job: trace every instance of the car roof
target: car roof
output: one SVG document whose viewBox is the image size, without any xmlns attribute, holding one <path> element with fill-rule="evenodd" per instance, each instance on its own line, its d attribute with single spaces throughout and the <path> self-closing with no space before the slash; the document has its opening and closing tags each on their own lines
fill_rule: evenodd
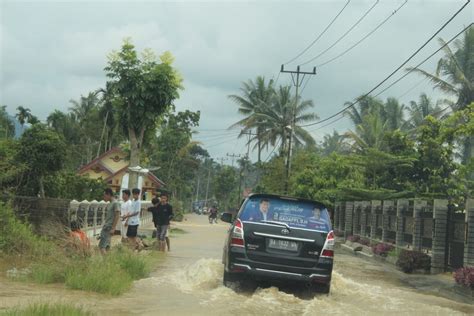
<svg viewBox="0 0 474 316">
<path fill-rule="evenodd" d="M 311 203 L 318 205 L 321 208 L 327 208 L 325 204 L 318 201 L 302 198 L 293 197 L 289 196 L 281 195 L 270 194 L 262 193 L 253 193 L 248 196 L 247 199 L 254 198 L 270 198 L 286 200 L 292 200 L 294 201 Z"/>
</svg>

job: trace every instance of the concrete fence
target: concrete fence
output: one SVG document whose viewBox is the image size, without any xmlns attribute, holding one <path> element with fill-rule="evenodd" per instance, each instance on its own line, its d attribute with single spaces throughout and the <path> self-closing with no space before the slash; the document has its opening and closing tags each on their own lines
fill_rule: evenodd
<svg viewBox="0 0 474 316">
<path fill-rule="evenodd" d="M 67 210 L 67 215 L 69 222 L 76 221 L 80 223 L 84 231 L 90 236 L 98 235 L 105 219 L 106 208 L 109 202 L 101 201 L 81 201 L 71 200 Z M 152 221 L 152 214 L 146 210 L 151 206 L 151 201 L 141 201 L 140 226 L 142 226 Z M 115 228 L 119 230 L 119 225 Z"/>
<path fill-rule="evenodd" d="M 105 217 L 105 212 L 108 202 L 102 201 L 81 201 L 49 198 L 43 199 L 37 197 L 21 196 L 0 196 L 0 200 L 11 203 L 18 217 L 29 222 L 37 233 L 42 234 L 49 234 L 49 230 L 54 229 L 58 224 L 68 227 L 73 220 L 78 221 L 84 231 L 91 237 L 100 233 Z M 144 225 L 152 221 L 152 214 L 146 210 L 151 206 L 151 202 L 147 201 L 141 201 L 140 226 Z"/>
<path fill-rule="evenodd" d="M 335 229 L 346 238 L 351 235 L 356 235 L 370 239 L 375 242 L 383 242 L 395 244 L 397 247 L 426 252 L 432 257 L 431 264 L 432 273 L 438 273 L 464 266 L 474 266 L 474 199 L 469 199 L 463 207 L 455 207 L 449 204 L 447 200 L 402 199 L 398 200 L 348 201 L 335 203 L 334 224 Z"/>
</svg>

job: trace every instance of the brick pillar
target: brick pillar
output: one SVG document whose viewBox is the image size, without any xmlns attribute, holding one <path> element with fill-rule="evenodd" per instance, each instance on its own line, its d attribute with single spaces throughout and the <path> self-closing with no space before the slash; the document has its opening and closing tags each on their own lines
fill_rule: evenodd
<svg viewBox="0 0 474 316">
<path fill-rule="evenodd" d="M 345 227 L 345 206 L 346 202 L 342 202 L 340 203 L 339 216 L 339 223 L 338 230 L 342 232 L 344 231 Z"/>
<path fill-rule="evenodd" d="M 432 250 L 431 269 L 431 273 L 441 273 L 445 271 L 445 260 L 447 248 L 446 247 L 447 222 L 448 210 L 448 200 L 434 200 L 433 211 L 433 215 L 435 220 L 435 224 L 433 237 Z"/>
<path fill-rule="evenodd" d="M 335 229 L 340 230 L 339 227 L 339 220 L 340 206 L 340 202 L 335 202 L 334 213 L 334 227 Z"/>
<path fill-rule="evenodd" d="M 345 219 L 344 236 L 345 240 L 349 235 L 352 235 L 353 218 L 353 214 L 354 202 L 346 202 L 345 205 Z"/>
<path fill-rule="evenodd" d="M 367 209 L 369 205 L 369 203 L 368 201 L 364 201 L 362 202 L 361 203 L 361 210 L 360 221 L 361 225 L 360 234 L 362 236 L 366 236 L 367 217 Z"/>
<path fill-rule="evenodd" d="M 404 239 L 403 234 L 404 228 L 403 223 L 404 225 L 403 216 L 403 212 L 407 210 L 408 210 L 409 205 L 409 201 L 405 199 L 399 199 L 401 200 L 397 200 L 397 206 L 396 204 L 397 210 L 397 215 L 396 236 L 396 245 L 400 247 L 404 246 Z"/>
<path fill-rule="evenodd" d="M 394 202 L 392 201 L 384 201 L 382 202 L 383 212 L 383 221 L 382 240 L 383 242 L 387 242 L 388 238 L 389 224 L 389 209 L 393 207 Z"/>
<path fill-rule="evenodd" d="M 426 206 L 427 205 L 427 201 L 418 199 L 414 199 L 414 207 L 413 216 L 414 220 L 413 231 L 413 249 L 419 251 L 421 251 L 422 247 L 422 234 L 423 236 L 422 227 L 422 223 L 423 219 L 421 218 L 421 214 L 423 210 Z"/>
<path fill-rule="evenodd" d="M 377 208 L 381 207 L 381 201 L 379 200 L 372 200 L 371 203 L 371 217 L 370 215 L 371 223 L 371 227 L 370 238 L 374 239 L 376 238 L 377 224 L 377 214 L 376 212 Z"/>
<path fill-rule="evenodd" d="M 358 202 L 354 202 L 353 215 L 353 224 L 352 231 L 354 235 L 356 235 L 360 234 L 360 207 L 361 203 L 357 201 Z"/>
<path fill-rule="evenodd" d="M 464 266 L 470 266 L 474 267 L 474 199 L 468 199 L 466 202 L 466 214 L 467 234 L 467 238 L 465 242 L 464 249 L 465 253 L 464 254 Z"/>
</svg>

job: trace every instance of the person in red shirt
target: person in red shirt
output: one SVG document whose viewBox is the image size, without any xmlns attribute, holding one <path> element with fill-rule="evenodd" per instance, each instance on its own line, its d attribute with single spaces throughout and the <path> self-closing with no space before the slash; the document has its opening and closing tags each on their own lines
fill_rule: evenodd
<svg viewBox="0 0 474 316">
<path fill-rule="evenodd" d="M 80 229 L 80 225 L 75 221 L 71 221 L 71 229 L 70 236 L 72 239 L 73 243 L 78 250 L 87 251 L 90 249 L 90 241 L 85 232 Z"/>
</svg>

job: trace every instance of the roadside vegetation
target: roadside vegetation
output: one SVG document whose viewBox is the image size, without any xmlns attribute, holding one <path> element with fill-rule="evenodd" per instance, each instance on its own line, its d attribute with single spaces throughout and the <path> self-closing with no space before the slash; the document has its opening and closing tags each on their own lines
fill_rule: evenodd
<svg viewBox="0 0 474 316">
<path fill-rule="evenodd" d="M 0 203 L 0 228 L 2 232 L 0 236 L 0 259 L 10 266 L 7 273 L 12 280 L 36 282 L 42 284 L 57 283 L 63 283 L 69 288 L 95 292 L 112 295 L 120 295 L 130 288 L 133 281 L 148 276 L 152 268 L 160 258 L 159 253 L 144 251 L 138 255 L 125 247 L 117 246 L 105 257 L 93 252 L 85 252 L 69 246 L 69 242 L 64 229 L 64 237 L 52 239 L 35 235 L 28 224 L 17 219 L 11 208 L 7 205 Z"/>
<path fill-rule="evenodd" d="M 92 312 L 88 311 L 83 308 L 60 303 L 36 303 L 23 307 L 16 307 L 0 312 L 0 315 L 5 316 L 91 316 L 95 315 Z"/>
</svg>

